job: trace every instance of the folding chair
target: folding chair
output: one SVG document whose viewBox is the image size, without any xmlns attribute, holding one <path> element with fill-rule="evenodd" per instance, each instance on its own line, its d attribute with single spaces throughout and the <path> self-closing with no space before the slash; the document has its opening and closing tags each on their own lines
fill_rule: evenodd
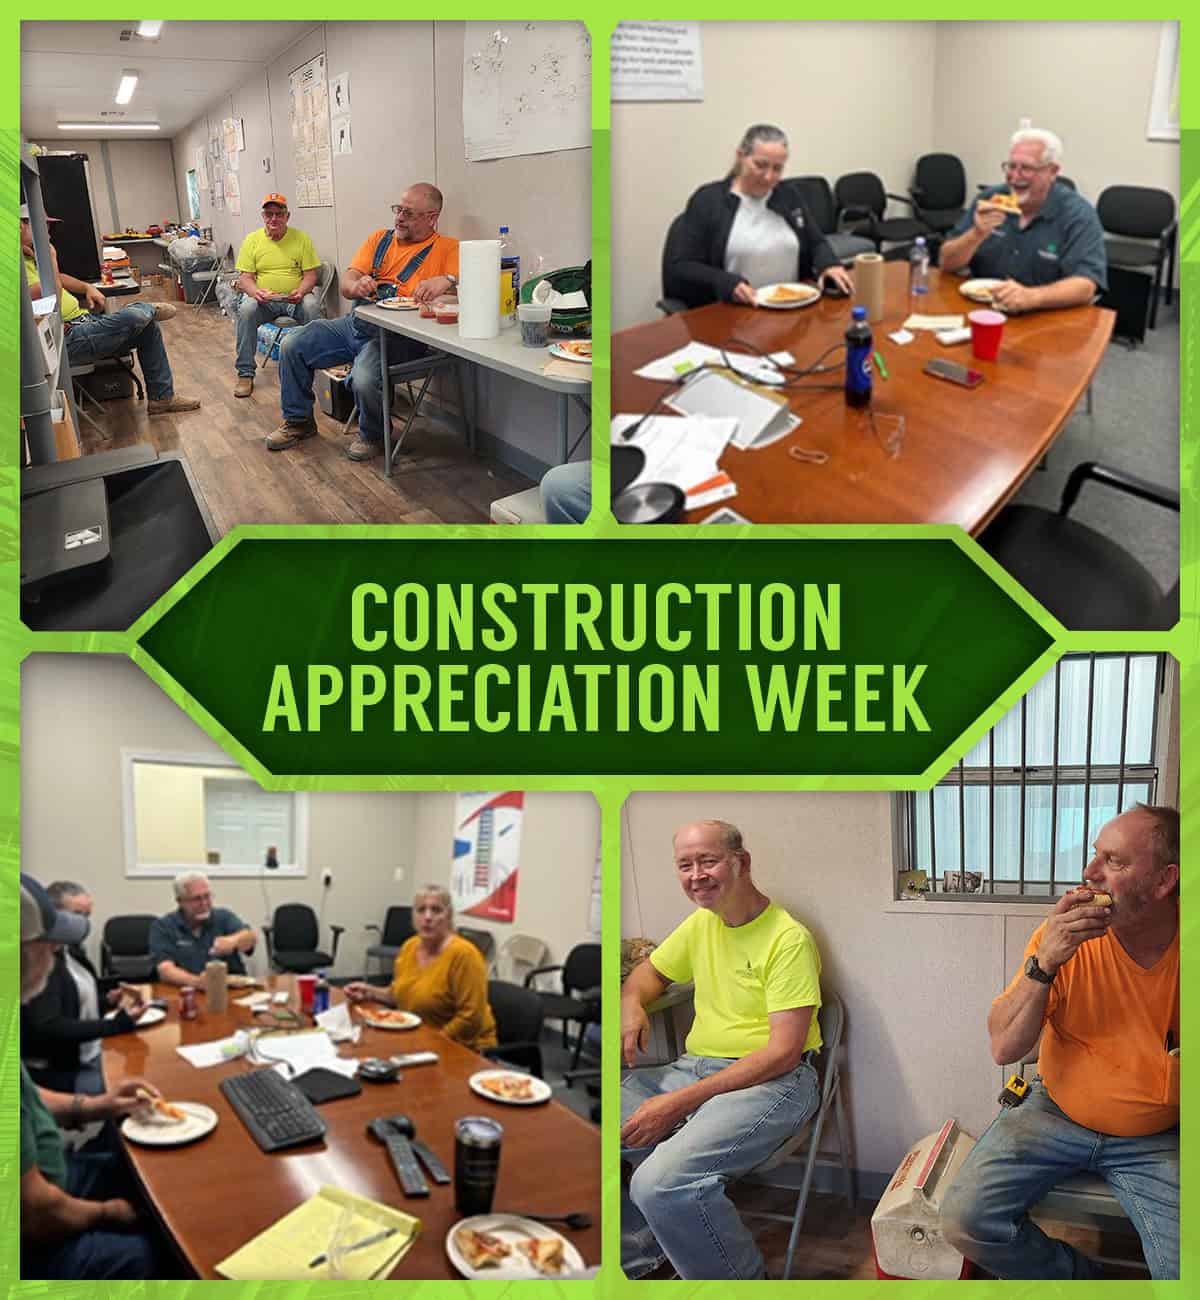
<svg viewBox="0 0 1200 1300">
<path fill-rule="evenodd" d="M 279 315 L 273 322 L 276 332 L 259 365 L 261 369 L 265 370 L 272 353 L 280 342 L 283 334 L 287 329 L 299 326 L 303 323 L 287 315 Z M 323 261 L 318 269 L 318 278 L 315 288 L 318 295 L 318 304 L 322 314 L 330 285 L 334 277 L 334 266 Z"/>
</svg>

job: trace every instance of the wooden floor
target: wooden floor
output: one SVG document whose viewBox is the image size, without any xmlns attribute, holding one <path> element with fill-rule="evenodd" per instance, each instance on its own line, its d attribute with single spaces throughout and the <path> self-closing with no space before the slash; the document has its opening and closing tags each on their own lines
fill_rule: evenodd
<svg viewBox="0 0 1200 1300">
<path fill-rule="evenodd" d="M 98 420 L 107 438 L 82 420 L 83 454 L 147 441 L 158 450 L 184 453 L 220 533 L 242 523 L 423 523 L 487 523 L 492 500 L 529 487 L 532 482 L 504 465 L 473 456 L 465 447 L 460 427 L 421 417 L 414 423 L 390 480 L 384 477 L 382 454 L 369 462 L 350 462 L 342 451 L 355 433 L 343 434 L 341 424 L 314 409 L 321 435 L 281 452 L 267 451 L 263 438 L 281 423 L 277 367 L 274 362 L 258 372 L 252 397 L 236 400 L 233 325 L 216 307 L 178 304 L 177 316 L 161 324 L 178 394 L 201 399 L 201 410 L 175 416 L 147 416 L 144 402 L 132 398 L 105 402 Z M 164 298 L 162 288 L 143 289 L 142 301 Z M 403 389 L 394 408 L 398 418 L 407 408 Z"/>
</svg>

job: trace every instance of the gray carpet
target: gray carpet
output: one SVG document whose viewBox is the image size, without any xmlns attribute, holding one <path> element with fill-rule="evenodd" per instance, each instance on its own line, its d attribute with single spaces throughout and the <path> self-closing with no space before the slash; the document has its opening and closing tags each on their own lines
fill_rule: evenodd
<svg viewBox="0 0 1200 1300">
<path fill-rule="evenodd" d="M 1160 303 L 1157 328 L 1147 332 L 1146 341 L 1132 350 L 1119 341 L 1110 344 L 1093 383 L 1094 415 L 1088 416 L 1082 402 L 1049 452 L 1046 470 L 1034 471 L 1013 500 L 1019 503 L 1056 509 L 1069 472 L 1081 461 L 1096 461 L 1178 491 L 1180 475 L 1179 426 L 1179 295 L 1169 309 Z M 1092 482 L 1085 485 L 1070 516 L 1114 540 L 1138 559 L 1165 591 L 1179 579 L 1179 515 Z"/>
</svg>

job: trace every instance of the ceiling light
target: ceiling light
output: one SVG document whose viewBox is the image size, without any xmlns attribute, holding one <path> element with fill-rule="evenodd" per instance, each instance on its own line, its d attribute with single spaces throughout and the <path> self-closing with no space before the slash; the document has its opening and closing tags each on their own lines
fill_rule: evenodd
<svg viewBox="0 0 1200 1300">
<path fill-rule="evenodd" d="M 131 101 L 139 78 L 138 71 L 126 68 L 122 73 L 121 81 L 115 97 L 115 102 L 119 105 L 126 105 Z"/>
<path fill-rule="evenodd" d="M 149 40 L 157 40 L 164 25 L 164 20 L 139 20 L 135 30 L 137 37 Z"/>
<path fill-rule="evenodd" d="M 56 128 L 61 131 L 158 131 L 162 128 L 159 123 L 70 122 L 59 122 Z"/>
</svg>

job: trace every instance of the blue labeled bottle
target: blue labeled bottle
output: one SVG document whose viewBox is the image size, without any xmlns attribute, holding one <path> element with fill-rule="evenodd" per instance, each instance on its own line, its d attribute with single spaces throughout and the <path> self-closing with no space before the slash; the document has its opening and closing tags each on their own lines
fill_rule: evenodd
<svg viewBox="0 0 1200 1300">
<path fill-rule="evenodd" d="M 861 408 L 870 405 L 872 393 L 872 374 L 871 370 L 873 339 L 870 327 L 866 320 L 866 307 L 856 305 L 852 310 L 852 322 L 845 335 L 847 349 L 845 379 L 845 399 L 848 406 Z"/>
<path fill-rule="evenodd" d="M 318 971 L 313 994 L 313 1016 L 319 1015 L 330 1009 L 330 989 L 325 971 Z"/>
</svg>

